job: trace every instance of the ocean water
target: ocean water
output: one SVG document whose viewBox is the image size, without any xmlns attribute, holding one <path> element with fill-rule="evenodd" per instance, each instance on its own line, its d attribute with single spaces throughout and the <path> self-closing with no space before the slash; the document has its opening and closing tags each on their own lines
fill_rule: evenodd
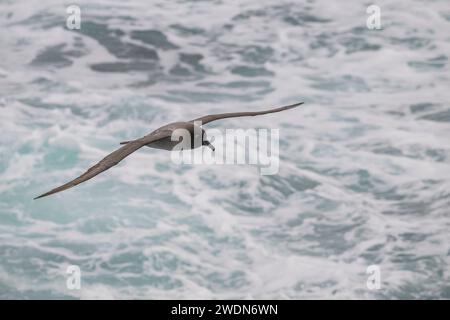
<svg viewBox="0 0 450 320">
<path fill-rule="evenodd" d="M 307 1 L 232 0 L 76 1 L 81 9 L 81 30 L 66 29 L 68 2 L 52 0 L 30 1 L 0 0 L 0 298 L 7 299 L 171 299 L 359 299 L 450 299 L 450 5 L 448 1 L 376 1 L 381 10 L 381 30 L 366 28 L 368 2 L 311 0 Z M 170 121 L 191 119 L 210 113 L 261 109 L 305 100 L 303 108 L 266 116 L 217 121 L 206 128 L 280 128 L 280 169 L 278 175 L 262 176 L 253 165 L 177 165 L 170 161 L 170 153 L 143 148 L 112 169 L 90 181 L 58 195 L 33 202 L 32 198 L 79 175 L 118 146 L 119 141 L 139 137 Z M 68 265 L 80 266 L 82 288 L 73 291 L 67 287 Z M 380 289 L 369 290 L 367 267 L 375 265 L 379 271 Z"/>
</svg>

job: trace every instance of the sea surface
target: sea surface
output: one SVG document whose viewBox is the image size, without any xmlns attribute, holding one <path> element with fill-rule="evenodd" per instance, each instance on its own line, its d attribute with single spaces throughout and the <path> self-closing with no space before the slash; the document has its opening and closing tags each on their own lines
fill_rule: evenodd
<svg viewBox="0 0 450 320">
<path fill-rule="evenodd" d="M 447 0 L 425 1 L 375 1 L 381 10 L 381 30 L 366 28 L 368 1 L 211 0 L 57 1 L 1 0 L 0 13 L 0 298 L 5 299 L 333 299 L 450 299 L 450 4 Z M 280 165 L 278 174 L 262 176 L 255 165 L 181 165 L 173 163 L 168 152 L 144 148 L 100 176 L 63 193 L 33 202 L 34 197 L 74 178 L 116 148 L 120 141 L 137 138 L 168 122 L 193 119 L 211 113 L 258 110 L 305 100 L 301 108 L 267 116 L 221 120 L 205 128 L 267 128 L 280 130 Z M 68 5 L 77 4 L 81 10 L 81 30 L 67 29 Z M 68 266 L 81 268 L 81 289 L 68 287 Z M 379 270 L 379 290 L 368 284 L 367 268 Z"/>
</svg>

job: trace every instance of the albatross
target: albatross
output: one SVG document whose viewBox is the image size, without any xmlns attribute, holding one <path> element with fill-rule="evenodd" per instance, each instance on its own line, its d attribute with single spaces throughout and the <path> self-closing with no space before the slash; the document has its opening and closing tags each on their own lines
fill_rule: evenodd
<svg viewBox="0 0 450 320">
<path fill-rule="evenodd" d="M 128 156 L 141 148 L 145 146 L 153 148 L 171 151 L 180 141 L 173 141 L 171 137 L 173 132 L 178 129 L 185 129 L 191 134 L 191 141 L 190 148 L 194 149 L 198 147 L 205 146 L 215 150 L 211 142 L 207 140 L 206 134 L 202 126 L 203 125 L 220 119 L 261 115 L 279 112 L 297 107 L 303 104 L 303 102 L 293 104 L 263 111 L 249 112 L 241 112 L 225 113 L 208 115 L 185 122 L 176 122 L 165 125 L 142 137 L 134 140 L 121 142 L 123 146 L 108 155 L 95 165 L 90 168 L 84 173 L 73 180 L 49 191 L 33 199 L 36 200 L 66 190 L 93 178 L 94 177 L 116 165 Z M 194 136 L 194 132 L 201 132 L 202 136 L 198 137 Z M 199 138 L 201 143 L 196 143 Z"/>
</svg>

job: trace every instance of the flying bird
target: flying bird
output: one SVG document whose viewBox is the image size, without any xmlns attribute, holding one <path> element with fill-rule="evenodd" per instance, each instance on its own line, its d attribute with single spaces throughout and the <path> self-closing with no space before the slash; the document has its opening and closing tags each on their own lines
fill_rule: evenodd
<svg viewBox="0 0 450 320">
<path fill-rule="evenodd" d="M 284 111 L 302 105 L 303 102 L 290 105 L 268 110 L 255 112 L 242 112 L 215 114 L 205 116 L 186 122 L 176 122 L 168 124 L 157 129 L 147 135 L 135 140 L 120 142 L 123 146 L 105 157 L 99 162 L 77 178 L 63 185 L 53 189 L 33 199 L 35 200 L 41 198 L 66 190 L 93 178 L 94 177 L 116 165 L 128 156 L 144 146 L 171 151 L 180 141 L 172 141 L 172 133 L 178 129 L 186 129 L 190 134 L 191 138 L 190 149 L 194 149 L 198 147 L 205 146 L 210 147 L 214 152 L 214 146 L 207 139 L 206 134 L 202 127 L 197 124 L 203 125 L 221 119 L 237 117 L 254 116 Z M 201 137 L 194 134 L 201 133 Z"/>
</svg>

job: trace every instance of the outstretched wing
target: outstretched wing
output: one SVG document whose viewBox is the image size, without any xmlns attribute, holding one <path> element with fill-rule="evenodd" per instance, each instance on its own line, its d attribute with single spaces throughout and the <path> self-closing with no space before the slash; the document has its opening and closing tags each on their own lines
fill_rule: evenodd
<svg viewBox="0 0 450 320">
<path fill-rule="evenodd" d="M 77 178 L 65 184 L 39 196 L 33 199 L 38 199 L 44 197 L 66 190 L 86 181 L 92 178 L 114 166 L 118 164 L 122 160 L 134 152 L 146 145 L 152 142 L 156 141 L 165 137 L 170 136 L 170 132 L 166 131 L 156 133 L 147 135 L 142 138 L 132 141 L 115 151 L 108 155 L 95 165 L 89 169 L 83 174 Z"/>
<path fill-rule="evenodd" d="M 226 113 L 211 115 L 204 116 L 193 120 L 190 121 L 192 122 L 197 121 L 201 121 L 203 125 L 204 124 L 217 120 L 227 118 L 237 117 L 252 116 L 260 115 L 279 112 L 293 108 L 303 104 L 305 102 L 302 102 L 298 103 L 273 109 L 263 111 L 253 112 L 242 112 L 230 113 Z"/>
</svg>

